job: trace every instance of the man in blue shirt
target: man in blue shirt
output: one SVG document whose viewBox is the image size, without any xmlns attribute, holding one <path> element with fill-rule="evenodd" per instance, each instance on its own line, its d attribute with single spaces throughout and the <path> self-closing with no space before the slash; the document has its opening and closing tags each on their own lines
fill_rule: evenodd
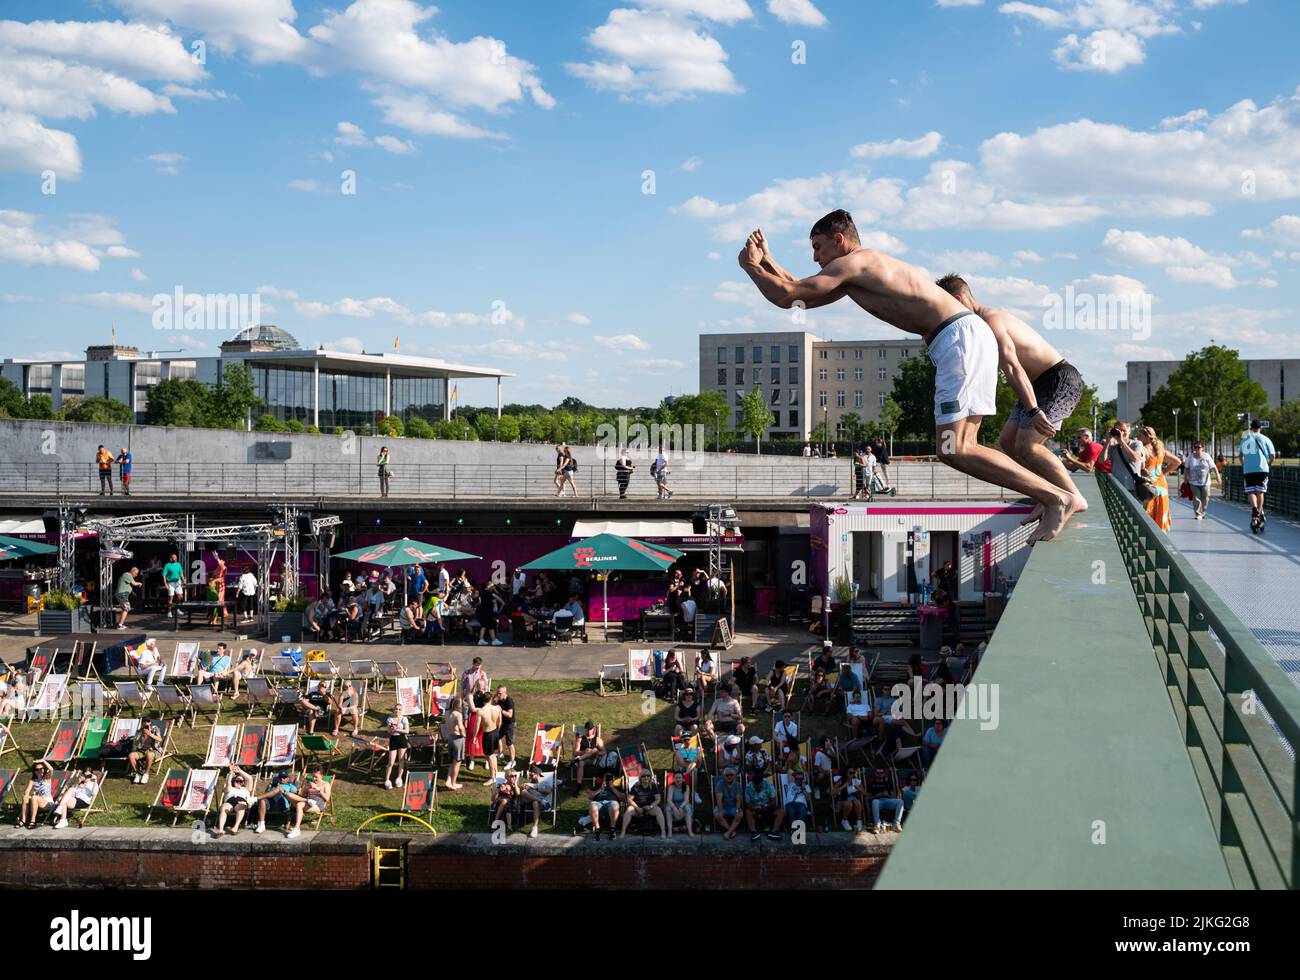
<svg viewBox="0 0 1300 980">
<path fill-rule="evenodd" d="M 1239 450 L 1243 461 L 1243 479 L 1244 491 L 1252 507 L 1251 528 L 1254 533 L 1262 533 L 1264 526 L 1264 499 L 1267 489 L 1270 462 L 1278 456 L 1271 440 L 1261 432 L 1261 421 L 1255 418 L 1250 424 L 1250 431 L 1243 436 Z"/>
<path fill-rule="evenodd" d="M 131 453 L 126 447 L 122 447 L 119 455 L 116 460 L 119 466 L 121 483 L 122 482 L 124 495 L 130 496 L 130 484 L 132 469 L 133 458 Z"/>
<path fill-rule="evenodd" d="M 184 601 L 184 570 L 178 559 L 177 555 L 173 552 L 168 563 L 163 566 L 162 577 L 167 593 L 167 605 L 166 614 L 170 616 L 173 610 L 173 605 L 177 600 Z"/>
</svg>

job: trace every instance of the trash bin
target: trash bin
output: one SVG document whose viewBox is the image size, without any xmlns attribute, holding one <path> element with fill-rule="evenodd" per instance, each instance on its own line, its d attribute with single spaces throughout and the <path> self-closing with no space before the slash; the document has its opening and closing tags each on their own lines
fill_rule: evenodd
<svg viewBox="0 0 1300 980">
<path fill-rule="evenodd" d="M 923 606 L 918 610 L 920 627 L 919 631 L 920 635 L 919 645 L 922 650 L 933 651 L 940 649 L 943 644 L 943 637 L 947 614 L 947 609 L 936 606 Z"/>
</svg>

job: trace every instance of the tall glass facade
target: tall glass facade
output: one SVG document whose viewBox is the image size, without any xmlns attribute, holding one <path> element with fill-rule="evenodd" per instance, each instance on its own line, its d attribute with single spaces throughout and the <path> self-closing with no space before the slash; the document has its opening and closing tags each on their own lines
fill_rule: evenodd
<svg viewBox="0 0 1300 980">
<path fill-rule="evenodd" d="M 446 401 L 446 382 L 439 378 L 399 378 L 394 376 L 392 380 L 392 414 L 401 417 L 404 423 L 416 417 L 429 421 L 435 421 L 443 418 L 444 408 Z"/>
<path fill-rule="evenodd" d="M 386 412 L 386 378 L 382 375 L 356 374 L 321 370 L 320 375 L 320 426 L 322 430 L 376 425 Z M 313 372 L 310 368 L 257 366 L 251 365 L 257 393 L 268 403 L 264 411 L 283 421 L 295 419 L 309 426 L 313 421 Z M 442 419 L 446 400 L 446 382 L 438 378 L 406 378 L 393 376 L 392 381 L 392 412 L 405 422 L 417 416 L 432 421 Z"/>
</svg>

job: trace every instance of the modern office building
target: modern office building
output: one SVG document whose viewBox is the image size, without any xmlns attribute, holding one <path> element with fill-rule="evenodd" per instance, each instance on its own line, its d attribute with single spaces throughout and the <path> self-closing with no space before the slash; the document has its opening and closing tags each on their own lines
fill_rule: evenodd
<svg viewBox="0 0 1300 980">
<path fill-rule="evenodd" d="M 1131 361 L 1126 363 L 1126 378 L 1118 383 L 1118 416 L 1123 419 L 1136 420 L 1140 418 L 1142 408 L 1169 379 L 1172 374 L 1183 362 L 1176 360 L 1164 361 Z M 1300 359 L 1258 359 L 1241 361 L 1248 376 L 1264 387 L 1269 407 L 1277 407 L 1288 399 L 1300 398 Z"/>
<path fill-rule="evenodd" d="M 26 361 L 7 358 L 0 365 L 0 375 L 17 385 L 26 397 L 49 393 L 57 411 L 68 397 L 108 397 L 133 407 L 138 421 L 145 416 L 149 388 L 165 379 L 192 379 L 215 386 L 229 363 L 242 363 L 252 371 L 258 394 L 267 402 L 264 411 L 284 421 L 295 420 L 324 429 L 370 425 L 386 415 L 429 420 L 446 419 L 450 413 L 449 391 L 456 379 L 496 378 L 497 406 L 500 413 L 502 379 L 514 375 L 493 369 L 454 364 L 435 359 L 395 353 L 375 354 L 304 348 L 293 336 L 275 325 L 251 325 L 221 346 L 220 356 L 196 357 L 179 352 L 142 352 L 134 346 L 112 345 L 88 347 L 84 361 Z"/>
<path fill-rule="evenodd" d="M 768 431 L 770 435 L 809 439 L 812 430 L 825 419 L 838 439 L 843 437 L 843 417 L 853 412 L 865 420 L 877 420 L 902 360 L 923 351 L 922 340 L 878 341 L 829 341 L 803 331 L 702 334 L 699 339 L 700 391 L 717 391 L 726 395 L 732 410 L 728 425 L 737 426 L 741 401 L 754 388 L 762 389 L 777 423 Z"/>
</svg>

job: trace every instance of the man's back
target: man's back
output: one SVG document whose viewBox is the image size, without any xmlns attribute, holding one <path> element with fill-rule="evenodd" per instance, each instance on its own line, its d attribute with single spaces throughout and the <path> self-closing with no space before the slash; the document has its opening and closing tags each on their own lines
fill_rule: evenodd
<svg viewBox="0 0 1300 980">
<path fill-rule="evenodd" d="M 826 265 L 824 272 L 844 276 L 844 289 L 847 296 L 872 315 L 906 332 L 924 336 L 932 331 L 948 318 L 967 311 L 965 306 L 938 286 L 917 267 L 872 249 L 860 248 Z"/>
<path fill-rule="evenodd" d="M 1275 455 L 1276 451 L 1274 445 L 1268 437 L 1259 432 L 1252 431 L 1243 436 L 1241 443 L 1240 450 L 1243 461 L 1243 472 L 1249 473 L 1268 472 L 1270 459 Z"/>
<path fill-rule="evenodd" d="M 996 334 L 1005 332 L 1015 346 L 1017 358 L 1030 380 L 1035 380 L 1044 372 L 1064 359 L 1061 354 L 1027 323 L 1007 310 L 977 306 L 976 311 L 990 326 Z"/>
</svg>

